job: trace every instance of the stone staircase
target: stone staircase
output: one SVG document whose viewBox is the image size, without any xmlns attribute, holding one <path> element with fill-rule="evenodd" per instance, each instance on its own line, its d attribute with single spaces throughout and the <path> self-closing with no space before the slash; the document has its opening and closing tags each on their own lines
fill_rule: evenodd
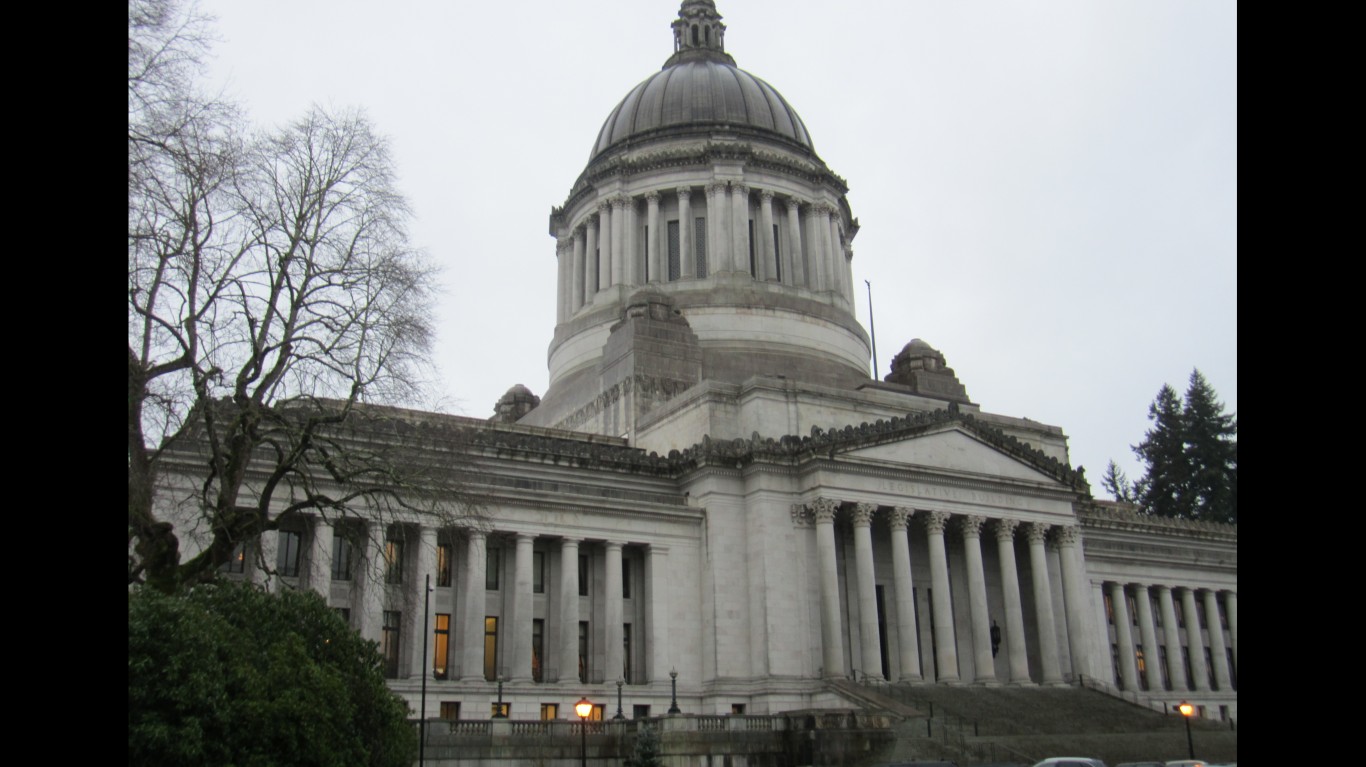
<svg viewBox="0 0 1366 767">
<path fill-rule="evenodd" d="M 1030 765 L 1044 757 L 1066 755 L 1095 757 L 1111 765 L 1126 761 L 1184 759 L 1188 753 L 1185 724 L 1179 715 L 1163 714 L 1094 690 L 1077 687 L 1003 687 L 920 685 L 860 684 L 840 680 L 831 684 L 834 690 L 864 708 L 880 710 L 902 718 L 897 726 L 897 745 L 889 761 L 917 759 L 942 759 L 956 762 L 961 767 L 984 764 Z M 1193 719 L 1191 724 L 1196 756 L 1216 762 L 1237 760 L 1237 734 L 1227 723 Z"/>
</svg>

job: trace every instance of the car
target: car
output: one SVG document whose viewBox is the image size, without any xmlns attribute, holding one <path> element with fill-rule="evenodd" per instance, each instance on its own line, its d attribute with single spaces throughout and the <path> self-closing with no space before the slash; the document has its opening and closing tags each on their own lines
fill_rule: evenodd
<svg viewBox="0 0 1366 767">
<path fill-rule="evenodd" d="M 1215 767 L 1204 760 L 1194 759 L 1188 760 L 1173 760 L 1165 762 L 1165 767 Z"/>
<path fill-rule="evenodd" d="M 1080 757 L 1051 757 L 1035 763 L 1032 767 L 1106 767 L 1105 763 L 1101 760 L 1092 758 Z"/>
<path fill-rule="evenodd" d="M 1116 767 L 1165 767 L 1166 763 L 1162 761 L 1138 761 L 1136 762 L 1127 762 L 1116 765 Z"/>
</svg>

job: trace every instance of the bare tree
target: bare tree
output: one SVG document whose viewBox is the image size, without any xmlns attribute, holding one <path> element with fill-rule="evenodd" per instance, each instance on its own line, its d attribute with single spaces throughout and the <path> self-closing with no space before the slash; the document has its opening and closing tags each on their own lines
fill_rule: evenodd
<svg viewBox="0 0 1366 767">
<path fill-rule="evenodd" d="M 397 190 L 387 143 L 359 112 L 332 113 L 315 107 L 300 120 L 277 131 L 248 136 L 233 106 L 197 93 L 194 77 L 205 48 L 205 21 L 172 0 L 132 0 L 129 31 L 129 582 L 145 582 L 167 590 L 211 576 L 237 546 L 303 511 L 374 514 L 377 510 L 431 512 L 449 505 L 451 471 L 433 473 L 402 459 L 382 422 L 398 413 L 369 403 L 409 401 L 418 395 L 430 338 L 431 265 L 407 236 L 408 207 Z M 182 517 L 169 520 L 161 469 L 172 454 L 180 472 L 187 455 L 198 456 L 194 490 L 175 499 Z M 185 503 L 211 543 L 183 561 L 177 531 L 185 529 Z"/>
</svg>

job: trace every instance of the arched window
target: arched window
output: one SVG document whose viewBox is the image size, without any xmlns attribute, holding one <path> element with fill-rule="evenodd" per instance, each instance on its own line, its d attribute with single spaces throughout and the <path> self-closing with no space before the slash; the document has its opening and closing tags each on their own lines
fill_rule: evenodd
<svg viewBox="0 0 1366 767">
<path fill-rule="evenodd" d="M 692 43 L 695 47 L 699 42 L 698 29 L 695 25 L 691 27 L 692 33 Z"/>
</svg>

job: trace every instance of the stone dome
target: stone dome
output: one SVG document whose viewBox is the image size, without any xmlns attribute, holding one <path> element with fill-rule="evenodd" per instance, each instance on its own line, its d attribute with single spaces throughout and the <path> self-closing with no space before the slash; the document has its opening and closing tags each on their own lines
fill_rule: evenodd
<svg viewBox="0 0 1366 767">
<path fill-rule="evenodd" d="M 590 156 L 590 162 L 617 145 L 667 133 L 674 136 L 678 131 L 706 131 L 721 125 L 740 132 L 753 132 L 791 144 L 814 154 L 814 148 L 806 128 L 797 113 L 778 91 L 761 79 L 729 63 L 715 59 L 676 61 L 637 85 L 611 112 L 604 123 Z"/>
<path fill-rule="evenodd" d="M 718 126 L 739 133 L 774 139 L 814 155 L 814 150 L 809 134 L 795 110 L 770 84 L 739 68 L 724 48 L 724 26 L 712 0 L 684 0 L 678 18 L 672 23 L 675 50 L 660 71 L 634 87 L 606 118 L 590 156 L 590 163 L 614 147 L 665 136 L 672 137 L 694 133 L 705 135 Z"/>
</svg>

